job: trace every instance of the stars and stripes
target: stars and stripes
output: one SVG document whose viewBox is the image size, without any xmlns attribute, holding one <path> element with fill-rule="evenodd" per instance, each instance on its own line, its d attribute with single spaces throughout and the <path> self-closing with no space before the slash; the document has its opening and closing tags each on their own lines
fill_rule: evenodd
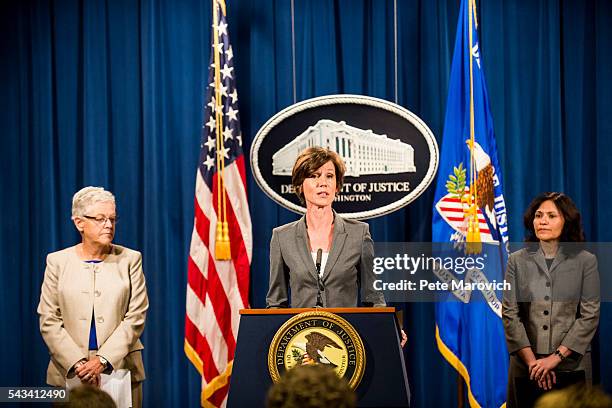
<svg viewBox="0 0 612 408">
<path fill-rule="evenodd" d="M 233 57 L 233 51 L 229 41 L 224 0 L 214 0 L 214 18 L 209 75 L 205 101 L 199 161 L 196 177 L 194 209 L 195 213 L 188 263 L 188 281 L 186 294 L 185 349 L 187 356 L 202 375 L 202 406 L 225 406 L 236 343 L 239 320 L 239 310 L 248 307 L 249 271 L 252 254 L 252 232 L 246 192 L 246 180 Z M 227 221 L 228 248 L 223 252 L 232 259 L 224 260 L 219 254 L 218 244 L 217 223 Z"/>
</svg>

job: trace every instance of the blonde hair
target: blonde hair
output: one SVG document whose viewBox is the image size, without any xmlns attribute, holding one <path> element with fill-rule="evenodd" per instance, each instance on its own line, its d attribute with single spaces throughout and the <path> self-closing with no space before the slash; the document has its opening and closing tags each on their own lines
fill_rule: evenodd
<svg viewBox="0 0 612 408">
<path fill-rule="evenodd" d="M 72 200 L 72 218 L 83 216 L 88 208 L 92 205 L 98 202 L 111 202 L 115 203 L 115 198 L 113 194 L 101 187 L 87 186 L 75 193 Z"/>
<path fill-rule="evenodd" d="M 546 393 L 536 401 L 534 408 L 608 408 L 612 406 L 612 398 L 598 387 L 594 387 L 579 383 L 560 390 L 556 390 L 551 392 Z"/>
</svg>

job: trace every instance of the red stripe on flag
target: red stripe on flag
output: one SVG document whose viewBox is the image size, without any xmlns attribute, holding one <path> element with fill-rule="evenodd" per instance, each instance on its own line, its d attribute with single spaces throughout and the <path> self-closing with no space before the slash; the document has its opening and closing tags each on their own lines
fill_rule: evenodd
<svg viewBox="0 0 612 408">
<path fill-rule="evenodd" d="M 446 218 L 450 221 L 462 222 L 464 221 L 464 217 L 448 217 Z"/>
<path fill-rule="evenodd" d="M 185 322 L 185 327 L 186 339 L 199 356 L 203 363 L 202 372 L 206 381 L 209 382 L 219 375 L 219 373 L 213 362 L 212 353 L 207 341 L 201 334 L 197 328 L 187 316 Z"/>
<path fill-rule="evenodd" d="M 207 281 L 202 273 L 191 257 L 188 257 L 188 284 L 200 300 L 205 307 L 206 305 L 205 296 L 207 289 Z"/>
<path fill-rule="evenodd" d="M 245 191 L 245 196 L 246 194 L 246 174 L 245 167 L 244 156 L 240 156 L 236 158 L 235 163 L 235 164 L 238 169 Z"/>
<path fill-rule="evenodd" d="M 444 207 L 440 207 L 440 210 L 444 212 L 464 212 L 464 209 L 462 208 L 458 208 Z"/>
<path fill-rule="evenodd" d="M 216 407 L 220 407 L 228 392 L 229 386 L 229 381 L 226 385 L 220 388 L 213 393 L 211 397 L 208 398 L 208 400 L 212 405 Z"/>
<path fill-rule="evenodd" d="M 197 196 L 195 200 L 194 211 L 195 215 L 194 219 L 195 227 L 204 245 L 208 248 L 210 245 L 209 241 L 210 221 L 199 205 Z"/>
<path fill-rule="evenodd" d="M 447 217 L 448 220 L 452 221 L 461 222 L 462 222 L 466 219 L 463 217 Z M 486 220 L 480 219 L 479 220 L 479 224 L 486 224 Z"/>
</svg>

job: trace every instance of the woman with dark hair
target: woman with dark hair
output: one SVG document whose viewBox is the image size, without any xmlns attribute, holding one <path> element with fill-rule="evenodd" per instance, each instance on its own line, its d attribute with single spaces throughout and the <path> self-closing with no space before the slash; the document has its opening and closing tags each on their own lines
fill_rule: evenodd
<svg viewBox="0 0 612 408">
<path fill-rule="evenodd" d="M 540 219 L 542 214 L 538 212 L 542 204 L 549 201 L 556 207 L 557 211 L 563 218 L 563 226 L 558 242 L 563 243 L 568 243 L 585 242 L 580 213 L 571 199 L 563 193 L 553 193 L 545 193 L 541 194 L 534 199 L 526 211 L 523 221 L 527 233 L 525 241 L 534 243 L 542 241 L 537 234 L 534 222 L 536 219 Z M 542 232 L 546 232 L 548 228 L 542 228 Z"/>
<path fill-rule="evenodd" d="M 533 244 L 510 255 L 505 279 L 511 286 L 511 290 L 504 292 L 502 315 L 510 359 L 509 379 L 507 402 L 508 407 L 531 406 L 537 393 L 529 390 L 550 390 L 558 381 L 560 386 L 577 381 L 591 382 L 591 367 L 590 344 L 598 325 L 600 309 L 599 294 L 599 277 L 596 257 L 578 246 L 584 239 L 580 213 L 571 199 L 563 193 L 544 193 L 533 199 L 524 216 L 524 225 L 527 231 L 526 241 Z"/>
<path fill-rule="evenodd" d="M 312 147 L 305 150 L 298 156 L 292 171 L 292 183 L 296 194 L 306 207 L 306 214 L 299 220 L 273 229 L 270 247 L 270 282 L 266 302 L 269 307 L 357 307 L 360 288 L 362 304 L 372 306 L 385 306 L 385 301 L 382 293 L 373 289 L 374 276 L 373 269 L 373 244 L 367 223 L 342 218 L 332 210 L 332 204 L 337 194 L 342 188 L 345 165 L 337 153 L 321 147 Z M 291 295 L 289 300 L 289 287 Z"/>
</svg>

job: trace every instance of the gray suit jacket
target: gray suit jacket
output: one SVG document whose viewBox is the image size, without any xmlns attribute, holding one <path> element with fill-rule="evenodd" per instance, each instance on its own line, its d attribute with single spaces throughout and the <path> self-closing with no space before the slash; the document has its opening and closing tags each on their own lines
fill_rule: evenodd
<svg viewBox="0 0 612 408">
<path fill-rule="evenodd" d="M 357 307 L 359 289 L 361 289 L 361 299 L 363 303 L 378 306 L 385 306 L 383 293 L 373 290 L 374 275 L 373 270 L 373 244 L 367 223 L 351 220 L 347 220 L 335 214 L 331 250 L 323 273 L 322 280 L 325 289 L 322 293 L 323 307 Z M 273 230 L 270 246 L 270 280 L 267 301 L 267 307 L 314 307 L 316 303 L 318 282 L 316 268 L 309 251 L 308 238 L 304 216 L 300 220 L 284 225 Z M 291 301 L 289 301 L 289 286 L 291 291 Z"/>
<path fill-rule="evenodd" d="M 50 357 L 47 373 L 47 383 L 56 386 L 65 386 L 65 377 L 72 366 L 81 359 L 88 357 L 89 334 L 93 309 L 96 319 L 95 324 L 99 348 L 97 353 L 107 359 L 115 369 L 128 368 L 131 372 L 131 380 L 135 382 L 145 380 L 145 375 L 141 353 L 143 346 L 139 338 L 144 328 L 148 299 L 142 265 L 142 257 L 139 252 L 117 245 L 113 245 L 112 251 L 103 262 L 96 264 L 85 263 L 78 256 L 74 246 L 48 255 L 38 311 L 40 318 L 40 331 L 49 351 Z"/>
<path fill-rule="evenodd" d="M 502 312 L 508 351 L 512 353 L 530 345 L 536 354 L 549 355 L 562 344 L 581 356 L 590 349 L 590 343 L 598 326 L 600 310 L 599 291 L 599 276 L 596 257 L 589 252 L 581 251 L 575 254 L 571 254 L 560 247 L 549 271 L 541 248 L 534 252 L 525 248 L 510 255 L 505 279 L 511 284 L 512 290 L 504 292 Z"/>
</svg>

